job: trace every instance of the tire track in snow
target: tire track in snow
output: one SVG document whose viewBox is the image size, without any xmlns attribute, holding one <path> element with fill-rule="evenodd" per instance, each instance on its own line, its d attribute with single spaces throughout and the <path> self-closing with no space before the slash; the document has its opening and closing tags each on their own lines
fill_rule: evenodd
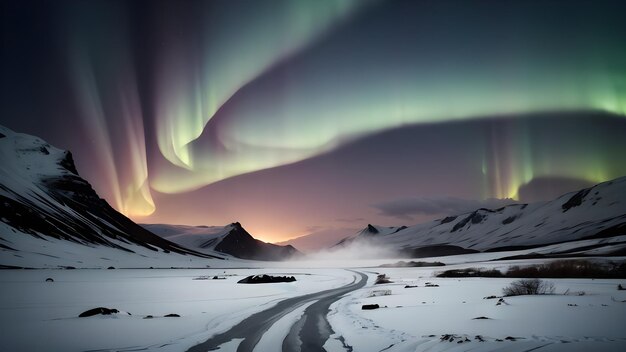
<svg viewBox="0 0 626 352">
<path fill-rule="evenodd" d="M 204 352 L 217 349 L 221 345 L 235 339 L 243 339 L 237 348 L 237 352 L 252 352 L 261 338 L 273 324 L 295 309 L 309 302 L 317 301 L 307 308 L 301 318 L 292 327 L 287 337 L 283 342 L 283 350 L 290 351 L 321 351 L 324 344 L 332 332 L 326 317 L 330 305 L 342 296 L 352 291 L 363 287 L 367 282 L 367 275 L 354 271 L 356 275 L 353 282 L 345 286 L 291 298 L 280 301 L 275 306 L 254 314 L 245 319 L 225 332 L 215 335 L 204 342 L 190 348 L 187 352 Z"/>
</svg>

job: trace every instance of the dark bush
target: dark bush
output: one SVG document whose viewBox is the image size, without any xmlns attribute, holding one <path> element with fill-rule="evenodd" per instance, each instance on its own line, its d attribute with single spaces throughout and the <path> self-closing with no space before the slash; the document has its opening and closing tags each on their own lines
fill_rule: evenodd
<svg viewBox="0 0 626 352">
<path fill-rule="evenodd" d="M 584 260 L 560 260 L 544 264 L 524 267 L 516 266 L 510 267 L 506 274 L 507 277 L 532 278 L 621 278 L 626 277 L 626 268 L 624 264 L 618 265 L 617 264 L 605 265 L 595 262 Z"/>
<path fill-rule="evenodd" d="M 552 262 L 538 265 L 520 266 L 511 266 L 504 274 L 498 270 L 494 269 L 489 270 L 480 268 L 452 269 L 437 274 L 436 277 L 501 277 L 524 278 L 626 278 L 626 263 L 612 263 L 605 264 L 584 260 L 559 260 Z"/>
<path fill-rule="evenodd" d="M 382 267 L 426 267 L 441 266 L 445 266 L 445 264 L 441 262 L 434 262 L 412 261 L 406 262 L 404 261 L 398 261 L 398 262 L 390 264 L 383 264 L 379 266 Z"/>
<path fill-rule="evenodd" d="M 438 277 L 449 277 L 453 278 L 460 277 L 503 277 L 503 274 L 499 270 L 493 269 L 488 270 L 479 268 L 468 268 L 464 269 L 457 269 L 447 270 L 436 275 Z"/>
<path fill-rule="evenodd" d="M 554 293 L 555 288 L 552 282 L 545 281 L 538 279 L 522 279 L 513 282 L 508 286 L 503 289 L 503 294 L 506 296 L 533 295 L 539 295 L 550 294 Z"/>
</svg>

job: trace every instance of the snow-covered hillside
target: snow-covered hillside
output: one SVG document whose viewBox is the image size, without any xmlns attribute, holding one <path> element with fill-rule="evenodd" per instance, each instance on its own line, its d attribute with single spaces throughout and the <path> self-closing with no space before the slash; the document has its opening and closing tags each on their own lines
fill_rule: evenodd
<svg viewBox="0 0 626 352">
<path fill-rule="evenodd" d="M 190 256 L 209 258 L 211 256 L 189 250 L 151 233 L 116 211 L 95 193 L 90 184 L 79 176 L 70 152 L 57 149 L 39 138 L 25 134 L 16 133 L 0 125 L 0 265 L 11 266 L 51 266 L 59 265 L 82 266 L 101 266 L 104 255 L 97 255 L 93 248 L 104 248 L 109 261 L 119 256 L 137 258 L 133 265 L 141 265 L 141 258 L 156 257 L 174 253 L 188 261 Z"/>
<path fill-rule="evenodd" d="M 505 250 L 537 247 L 552 244 L 584 240 L 585 248 L 567 247 L 567 251 L 588 250 L 609 246 L 623 251 L 622 246 L 614 247 L 615 244 L 624 242 L 622 236 L 626 236 L 626 176 L 599 184 L 593 187 L 566 194 L 552 201 L 527 204 L 516 204 L 493 210 L 484 208 L 456 216 L 451 216 L 406 228 L 389 228 L 370 225 L 358 234 L 342 241 L 344 242 L 369 240 L 388 245 L 416 256 L 439 255 L 465 253 L 472 251 L 482 251 Z M 609 251 L 601 254 L 610 254 L 610 248 L 605 248 Z"/>
<path fill-rule="evenodd" d="M 223 227 L 215 226 L 193 226 L 158 224 L 147 224 L 141 225 L 146 229 L 168 240 L 178 244 L 183 247 L 208 254 L 228 254 L 242 259 L 263 260 L 285 260 L 301 254 L 295 248 L 289 245 L 282 246 L 266 243 L 253 238 L 239 223 L 233 223 Z"/>
</svg>

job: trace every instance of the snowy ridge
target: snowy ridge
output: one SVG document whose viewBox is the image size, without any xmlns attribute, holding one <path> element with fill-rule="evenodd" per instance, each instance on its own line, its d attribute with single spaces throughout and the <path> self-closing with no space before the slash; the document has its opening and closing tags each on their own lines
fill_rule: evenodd
<svg viewBox="0 0 626 352">
<path fill-rule="evenodd" d="M 516 204 L 493 210 L 482 208 L 471 212 L 444 218 L 394 231 L 390 228 L 377 227 L 370 225 L 351 240 L 374 239 L 397 249 L 418 254 L 420 248 L 438 248 L 444 247 L 464 253 L 471 251 L 484 251 L 518 249 L 581 240 L 596 240 L 593 244 L 585 241 L 586 246 L 600 245 L 607 242 L 607 238 L 626 235 L 626 176 L 582 190 L 566 194 L 552 201 L 527 204 Z M 377 229 L 379 233 L 372 233 L 371 228 Z"/>
<path fill-rule="evenodd" d="M 243 259 L 262 260 L 285 260 L 302 254 L 290 245 L 282 246 L 263 242 L 253 238 L 241 225 L 240 223 L 236 222 L 223 227 L 215 226 L 194 226 L 178 225 L 156 224 L 147 224 L 141 225 L 146 229 L 168 240 L 178 244 L 183 247 L 207 254 L 226 254 Z"/>
<path fill-rule="evenodd" d="M 398 232 L 407 228 L 406 226 L 396 227 L 389 227 L 379 226 L 368 224 L 364 229 L 360 231 L 353 235 L 347 237 L 343 239 L 333 246 L 344 246 L 348 245 L 354 241 L 357 240 L 361 241 L 370 239 L 375 240 L 383 236 L 387 236 Z"/>
<path fill-rule="evenodd" d="M 149 232 L 116 211 L 104 200 L 97 195 L 89 183 L 80 177 L 75 167 L 71 153 L 54 147 L 39 138 L 25 134 L 16 133 L 0 125 L 0 265 L 16 265 L 15 257 L 21 266 L 29 266 L 28 260 L 24 258 L 23 253 L 34 253 L 52 258 L 64 256 L 63 254 L 48 250 L 46 243 L 54 239 L 85 246 L 115 248 L 118 252 L 135 253 L 145 251 L 164 254 L 172 253 L 208 257 L 208 255 L 188 250 Z M 75 259 L 86 266 L 91 265 L 88 258 Z"/>
</svg>

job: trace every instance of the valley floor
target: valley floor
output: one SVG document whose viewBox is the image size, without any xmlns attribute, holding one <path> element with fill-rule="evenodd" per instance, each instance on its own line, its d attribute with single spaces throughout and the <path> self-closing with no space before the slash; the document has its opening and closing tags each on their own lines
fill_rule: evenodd
<svg viewBox="0 0 626 352">
<path fill-rule="evenodd" d="M 305 268 L 305 263 L 288 263 L 294 266 L 257 269 L 226 269 L 0 270 L 0 351 L 185 351 L 203 343 L 218 334 L 228 335 L 234 326 L 257 313 L 273 309 L 275 319 L 251 346 L 254 351 L 269 352 L 296 348 L 301 342 L 293 335 L 295 325 L 318 326 L 330 335 L 324 346 L 327 351 L 535 351 L 626 351 L 626 291 L 617 291 L 617 284 L 626 285 L 626 280 L 554 279 L 556 290 L 554 295 L 508 297 L 503 304 L 497 305 L 498 299 L 483 299 L 488 296 L 501 296 L 502 288 L 515 279 L 507 278 L 434 278 L 433 273 L 443 268 L 379 268 L 370 263 L 354 262 L 351 270 L 330 268 Z M 295 276 L 297 282 L 247 285 L 237 283 L 242 277 L 262 273 Z M 117 315 L 77 318 L 82 311 L 101 306 L 121 310 Z M 313 319 L 317 303 L 324 311 L 327 307 L 319 302 L 329 305 L 327 320 L 330 327 L 303 322 L 301 318 Z M 505 267 L 514 262 L 473 262 L 448 265 L 445 269 L 468 267 Z M 235 338 L 217 345 L 223 351 L 243 350 L 242 338 Z M 393 283 L 372 285 L 378 272 L 387 274 Z M 390 295 L 370 297 L 374 290 L 389 290 Z M 378 304 L 381 308 L 373 310 L 361 310 L 362 304 Z M 367 284 L 359 288 L 362 273 L 368 277 Z M 163 317 L 172 312 L 181 317 Z M 226 278 L 213 281 L 213 275 Z M 439 287 L 426 287 L 427 281 Z"/>
</svg>

